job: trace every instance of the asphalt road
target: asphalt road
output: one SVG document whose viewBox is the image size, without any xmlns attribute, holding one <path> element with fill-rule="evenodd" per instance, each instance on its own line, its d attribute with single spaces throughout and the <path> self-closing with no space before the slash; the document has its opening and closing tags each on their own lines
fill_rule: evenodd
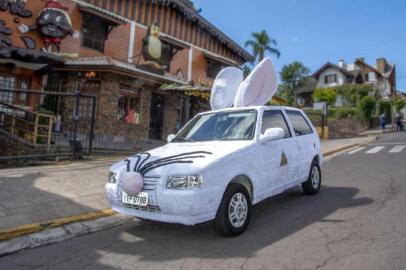
<svg viewBox="0 0 406 270">
<path fill-rule="evenodd" d="M 188 227 L 141 221 L 137 221 L 112 229 L 96 233 L 58 244 L 35 249 L 0 258 L 0 269 L 157 269 L 348 269 L 406 269 L 406 149 L 400 145 L 406 145 L 406 133 L 385 135 L 373 144 L 340 155 L 325 163 L 323 170 L 324 185 L 320 194 L 313 196 L 304 196 L 299 188 L 291 189 L 283 194 L 265 201 L 255 207 L 249 229 L 239 238 L 227 238 L 217 235 L 210 224 Z"/>
</svg>

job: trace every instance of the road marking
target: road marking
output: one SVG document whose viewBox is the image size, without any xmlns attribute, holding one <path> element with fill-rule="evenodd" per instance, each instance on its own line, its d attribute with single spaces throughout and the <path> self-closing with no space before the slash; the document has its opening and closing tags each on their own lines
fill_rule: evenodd
<svg viewBox="0 0 406 270">
<path fill-rule="evenodd" d="M 391 143 L 373 143 L 368 145 L 371 146 L 376 146 L 381 145 L 379 146 L 386 145 L 401 145 L 405 143 L 403 142 L 393 142 Z"/>
<path fill-rule="evenodd" d="M 356 149 L 349 152 L 347 153 L 351 155 L 356 153 L 366 148 L 364 147 L 360 147 Z"/>
<path fill-rule="evenodd" d="M 366 152 L 368 154 L 374 154 L 379 152 L 385 148 L 385 146 L 377 146 L 373 148 Z"/>
<path fill-rule="evenodd" d="M 403 151 L 404 148 L 405 150 L 406 146 L 406 145 L 398 145 L 394 147 L 388 152 L 391 153 L 399 153 Z"/>
</svg>

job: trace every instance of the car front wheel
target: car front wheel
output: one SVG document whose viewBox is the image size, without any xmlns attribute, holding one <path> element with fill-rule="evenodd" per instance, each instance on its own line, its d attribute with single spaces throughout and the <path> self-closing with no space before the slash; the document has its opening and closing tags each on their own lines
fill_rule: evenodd
<svg viewBox="0 0 406 270">
<path fill-rule="evenodd" d="M 321 173 L 320 166 L 316 163 L 318 162 L 313 162 L 310 171 L 307 182 L 302 183 L 303 192 L 306 194 L 313 195 L 318 193 L 320 189 L 321 185 Z"/>
<path fill-rule="evenodd" d="M 248 192 L 245 187 L 239 184 L 231 183 L 226 190 L 224 194 L 215 218 L 215 226 L 218 232 L 223 235 L 228 236 L 237 236 L 241 234 L 245 231 L 248 226 L 250 220 L 251 212 L 251 200 Z"/>
</svg>

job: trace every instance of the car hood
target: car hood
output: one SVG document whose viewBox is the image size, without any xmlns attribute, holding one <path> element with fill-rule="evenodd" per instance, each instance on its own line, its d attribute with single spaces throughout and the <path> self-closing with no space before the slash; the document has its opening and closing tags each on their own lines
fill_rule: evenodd
<svg viewBox="0 0 406 270">
<path fill-rule="evenodd" d="M 253 143 L 252 141 L 211 141 L 209 142 L 195 142 L 173 143 L 169 143 L 163 146 L 146 152 L 142 154 L 135 155 L 119 162 L 113 165 L 110 169 L 111 171 L 120 172 L 127 171 L 127 164 L 131 172 L 133 170 L 141 172 L 143 168 L 152 168 L 146 174 L 149 175 L 159 175 L 171 173 L 174 174 L 179 174 L 183 173 L 192 174 L 200 173 L 204 168 L 215 163 L 224 161 L 227 159 L 233 158 L 234 154 L 241 151 Z M 158 162 L 153 164 L 154 168 L 151 167 L 151 162 Z"/>
</svg>

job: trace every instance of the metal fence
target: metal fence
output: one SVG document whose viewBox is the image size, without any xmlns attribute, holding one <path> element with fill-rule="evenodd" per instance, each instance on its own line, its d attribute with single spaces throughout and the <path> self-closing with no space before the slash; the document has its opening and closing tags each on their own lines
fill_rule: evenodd
<svg viewBox="0 0 406 270">
<path fill-rule="evenodd" d="M 318 131 L 320 138 L 325 139 L 329 138 L 328 137 L 328 127 L 327 118 L 324 114 L 317 112 L 306 112 L 306 114 L 312 123 L 316 128 Z"/>
<path fill-rule="evenodd" d="M 52 157 L 67 156 L 78 159 L 92 154 L 95 122 L 96 97 L 88 94 L 84 94 L 79 91 L 74 93 L 31 90 L 0 89 L 0 129 L 3 139 L 9 142 L 8 149 L 6 145 L 1 148 L 0 156 L 0 160 L 21 159 L 28 159 Z"/>
</svg>

